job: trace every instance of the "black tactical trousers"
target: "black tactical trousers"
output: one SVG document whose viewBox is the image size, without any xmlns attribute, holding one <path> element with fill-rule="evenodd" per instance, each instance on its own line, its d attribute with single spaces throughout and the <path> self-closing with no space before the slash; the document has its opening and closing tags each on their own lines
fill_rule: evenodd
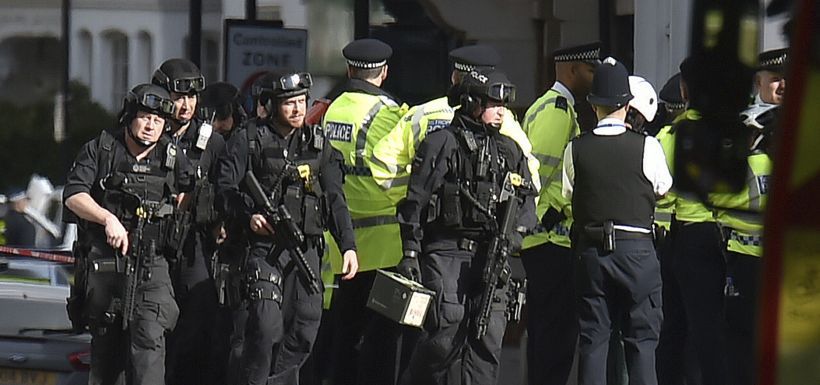
<svg viewBox="0 0 820 385">
<path fill-rule="evenodd" d="M 548 385 L 565 385 L 569 377 L 575 354 L 578 335 L 578 318 L 576 309 L 575 280 L 575 258 L 571 249 L 550 243 L 546 243 L 521 251 L 521 257 L 528 281 L 527 296 L 527 372 L 529 383 Z"/>
<path fill-rule="evenodd" d="M 228 337 L 229 315 L 219 307 L 215 285 L 206 265 L 209 261 L 205 256 L 209 254 L 204 249 L 202 242 L 196 242 L 187 250 L 185 259 L 180 261 L 179 276 L 174 286 L 178 305 L 180 309 L 180 317 L 176 328 L 168 337 L 167 384 L 172 385 L 223 385 L 226 381 L 225 373 L 227 369 L 225 363 L 228 356 Z"/>
<path fill-rule="evenodd" d="M 146 265 L 148 273 L 143 276 L 148 279 L 141 280 L 135 294 L 135 309 L 127 330 L 122 330 L 122 316 L 106 317 L 105 313 L 111 313 L 113 299 L 117 298 L 121 301 L 123 297 L 125 276 L 115 272 L 90 272 L 88 278 L 86 312 L 91 318 L 89 323 L 92 335 L 91 352 L 91 369 L 88 384 L 95 385 L 123 384 L 134 385 L 152 385 L 163 384 L 165 380 L 165 334 L 173 328 L 177 321 L 179 311 L 175 301 L 167 264 L 164 258 L 154 256 Z M 94 261 L 93 250 L 90 257 Z"/>
<path fill-rule="evenodd" d="M 501 295 L 503 302 L 494 304 L 487 333 L 480 339 L 475 338 L 474 316 L 480 296 L 482 272 L 485 260 L 476 257 L 474 252 L 457 249 L 456 241 L 450 242 L 442 241 L 441 247 L 432 247 L 420 257 L 422 284 L 437 293 L 436 302 L 432 304 L 425 321 L 426 336 L 421 337 L 401 382 L 405 385 L 493 385 L 497 383 L 503 338 L 506 326 L 506 295 Z"/>
<path fill-rule="evenodd" d="M 246 270 L 250 272 L 259 271 L 260 279 L 250 283 L 251 298 L 247 302 L 247 319 L 241 312 L 236 315 L 235 333 L 243 333 L 239 370 L 240 384 L 298 384 L 298 375 L 299 369 L 310 353 L 320 323 L 322 298 L 321 294 L 308 295 L 298 276 L 298 268 L 291 262 L 287 251 L 282 252 L 277 258 L 266 258 L 270 247 L 262 244 L 252 247 Z M 305 253 L 305 257 L 315 272 L 319 272 L 319 258 L 315 248 L 311 248 Z M 273 282 L 265 277 L 284 277 L 278 282 Z M 237 336 L 232 343 L 235 350 Z"/>
<path fill-rule="evenodd" d="M 690 223 L 676 223 L 670 261 L 671 278 L 679 289 L 683 315 L 678 312 L 677 317 L 683 317 L 678 323 L 685 322 L 686 342 L 691 345 L 696 365 L 688 364 L 686 359 L 679 360 L 677 368 L 672 373 L 681 373 L 688 379 L 695 378 L 686 383 L 710 385 L 727 384 L 725 320 L 724 304 L 725 264 L 724 258 L 721 248 L 721 240 L 719 230 L 714 222 Z M 680 355 L 686 356 L 685 343 L 677 346 Z M 670 384 L 680 383 L 681 379 L 671 378 Z"/>
<path fill-rule="evenodd" d="M 753 385 L 757 383 L 756 379 L 755 350 L 756 333 L 755 335 L 760 282 L 761 264 L 760 257 L 728 251 L 727 260 L 727 276 L 732 277 L 735 290 L 734 294 L 726 297 L 727 342 L 729 383 L 736 385 Z"/>
<path fill-rule="evenodd" d="M 630 385 L 656 385 L 655 354 L 662 320 L 660 267 L 651 239 L 647 237 L 636 239 L 616 239 L 615 252 L 606 252 L 581 239 L 575 250 L 579 257 L 578 280 L 579 300 L 578 307 L 580 324 L 579 353 L 579 385 L 607 385 L 607 355 L 613 320 L 619 318 Z"/>
</svg>

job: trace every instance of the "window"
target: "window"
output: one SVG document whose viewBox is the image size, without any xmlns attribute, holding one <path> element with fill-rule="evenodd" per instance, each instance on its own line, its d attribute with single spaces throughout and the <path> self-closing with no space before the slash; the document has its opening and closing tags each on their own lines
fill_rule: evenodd
<svg viewBox="0 0 820 385">
<path fill-rule="evenodd" d="M 154 71 L 153 64 L 153 53 L 152 38 L 149 32 L 145 31 L 140 31 L 137 36 L 137 51 L 136 49 L 137 57 L 135 57 L 133 62 L 136 70 L 135 76 L 139 79 L 150 79 Z"/>
<path fill-rule="evenodd" d="M 106 51 L 106 55 L 102 56 L 106 59 L 103 63 L 108 63 L 107 71 L 101 74 L 101 81 L 106 82 L 110 85 L 107 92 L 109 99 L 108 106 L 113 111 L 120 107 L 122 101 L 128 90 L 129 44 L 126 34 L 116 31 L 104 33 Z"/>
<path fill-rule="evenodd" d="M 93 55 L 92 36 L 90 32 L 86 30 L 83 30 L 79 32 L 77 39 L 77 50 L 75 51 L 77 68 L 75 73 L 79 81 L 91 87 L 92 75 L 92 59 Z"/>
</svg>

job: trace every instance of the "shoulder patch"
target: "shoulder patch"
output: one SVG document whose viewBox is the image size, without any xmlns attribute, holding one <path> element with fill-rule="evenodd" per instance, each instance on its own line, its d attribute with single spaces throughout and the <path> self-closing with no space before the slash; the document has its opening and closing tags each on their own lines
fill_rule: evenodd
<svg viewBox="0 0 820 385">
<path fill-rule="evenodd" d="M 351 142 L 352 132 L 353 128 L 352 124 L 336 122 L 327 122 L 325 130 L 326 132 L 326 137 L 330 140 L 334 141 L 338 141 Z"/>
<path fill-rule="evenodd" d="M 450 122 L 451 121 L 440 119 L 432 119 L 427 122 L 427 132 L 429 133 L 437 131 L 449 126 Z"/>
<path fill-rule="evenodd" d="M 555 107 L 564 110 L 568 110 L 568 101 L 565 97 L 561 96 L 557 96 L 555 100 Z"/>
</svg>

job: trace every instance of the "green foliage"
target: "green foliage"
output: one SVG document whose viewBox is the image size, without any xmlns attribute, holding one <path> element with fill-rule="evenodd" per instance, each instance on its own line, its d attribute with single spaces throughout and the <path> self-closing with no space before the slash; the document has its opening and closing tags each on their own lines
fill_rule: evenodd
<svg viewBox="0 0 820 385">
<path fill-rule="evenodd" d="M 0 101 L 0 138 L 3 148 L 0 152 L 0 164 L 4 167 L 0 179 L 0 192 L 7 190 L 10 186 L 25 187 L 32 174 L 36 173 L 46 177 L 55 185 L 63 184 L 74 158 L 82 145 L 97 136 L 102 130 L 110 127 L 114 118 L 105 108 L 91 100 L 87 87 L 74 81 L 70 85 L 70 99 L 67 107 L 69 123 L 66 129 L 66 139 L 59 144 L 54 141 L 53 134 L 54 96 L 27 106 L 17 106 L 10 102 Z"/>
</svg>

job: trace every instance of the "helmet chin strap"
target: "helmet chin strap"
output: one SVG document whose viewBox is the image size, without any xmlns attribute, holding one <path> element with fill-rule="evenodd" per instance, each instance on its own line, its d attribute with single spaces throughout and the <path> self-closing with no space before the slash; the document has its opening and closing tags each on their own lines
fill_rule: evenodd
<svg viewBox="0 0 820 385">
<path fill-rule="evenodd" d="M 128 127 L 127 131 L 129 135 L 137 145 L 144 149 L 149 147 L 155 143 L 146 140 L 144 140 L 137 138 L 135 134 L 134 136 L 133 130 L 129 127 Z"/>
</svg>

